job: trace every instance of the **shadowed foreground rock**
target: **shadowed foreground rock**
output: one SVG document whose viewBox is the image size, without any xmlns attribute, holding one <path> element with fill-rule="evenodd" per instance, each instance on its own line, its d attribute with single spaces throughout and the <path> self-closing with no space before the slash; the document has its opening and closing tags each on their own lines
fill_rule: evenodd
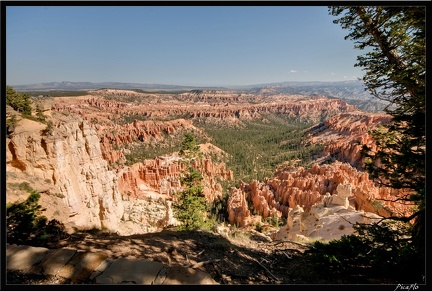
<svg viewBox="0 0 432 291">
<path fill-rule="evenodd" d="M 210 275 L 202 271 L 180 266 L 168 266 L 158 262 L 151 261 L 140 259 L 132 259 L 120 258 L 112 260 L 102 253 L 89 253 L 65 248 L 52 250 L 47 248 L 18 245 L 11 245 L 7 244 L 6 253 L 7 271 L 18 271 L 22 274 L 42 275 L 60 281 L 67 281 L 73 284 L 132 284 L 155 285 L 165 285 L 180 284 L 184 285 L 207 284 L 218 284 Z"/>
</svg>

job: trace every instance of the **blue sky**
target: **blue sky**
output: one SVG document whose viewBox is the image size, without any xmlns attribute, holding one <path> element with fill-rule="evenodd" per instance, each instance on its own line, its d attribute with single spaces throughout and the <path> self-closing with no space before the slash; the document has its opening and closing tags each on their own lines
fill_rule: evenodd
<svg viewBox="0 0 432 291">
<path fill-rule="evenodd" d="M 335 18 L 328 13 L 327 6 L 15 6 L 6 6 L 6 81 L 8 86 L 61 81 L 84 82 L 122 82 L 194 86 L 216 86 L 245 85 L 289 81 L 339 81 L 356 79 L 364 74 L 361 69 L 354 67 L 357 56 L 363 52 L 355 49 L 352 42 L 343 38 L 348 32 L 332 22 Z"/>
</svg>

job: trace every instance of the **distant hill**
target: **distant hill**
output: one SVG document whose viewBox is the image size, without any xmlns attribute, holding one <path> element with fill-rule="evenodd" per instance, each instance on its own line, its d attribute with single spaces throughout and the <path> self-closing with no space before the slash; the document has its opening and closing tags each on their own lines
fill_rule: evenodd
<svg viewBox="0 0 432 291">
<path fill-rule="evenodd" d="M 19 85 L 13 85 L 14 89 L 20 91 L 48 91 L 52 90 L 73 91 L 80 91 L 100 89 L 104 88 L 119 89 L 130 89 L 153 90 L 183 90 L 204 89 L 204 87 L 183 86 L 177 85 L 151 84 L 132 83 L 112 82 L 102 82 L 98 83 L 86 82 L 73 82 L 64 81 L 60 82 L 54 82 L 42 83 Z M 216 89 L 220 90 L 227 88 L 219 87 L 205 87 L 205 89 Z"/>
<path fill-rule="evenodd" d="M 292 94 L 315 95 L 322 95 L 331 98 L 335 98 L 344 100 L 348 103 L 362 110 L 370 112 L 382 112 L 385 107 L 388 103 L 376 98 L 366 91 L 363 82 L 356 80 L 350 81 L 328 82 L 294 82 L 290 81 L 274 83 L 270 83 L 240 86 L 212 87 L 201 87 L 174 85 L 112 82 L 102 82 L 98 83 L 86 82 L 70 82 L 66 81 L 60 82 L 54 82 L 20 85 L 13 86 L 15 90 L 24 92 L 47 91 L 83 91 L 107 88 L 116 89 L 138 89 L 146 91 L 184 91 L 201 89 L 210 90 L 247 90 L 253 93 L 260 94 Z"/>
<path fill-rule="evenodd" d="M 265 84 L 258 85 L 250 89 L 259 92 L 268 92 L 271 94 L 281 93 L 286 94 L 322 95 L 331 98 L 341 99 L 352 105 L 353 105 L 362 110 L 370 112 L 380 112 L 390 103 L 379 99 L 370 94 L 365 88 L 366 88 L 362 81 L 355 80 L 350 81 L 328 82 L 285 82 Z"/>
</svg>

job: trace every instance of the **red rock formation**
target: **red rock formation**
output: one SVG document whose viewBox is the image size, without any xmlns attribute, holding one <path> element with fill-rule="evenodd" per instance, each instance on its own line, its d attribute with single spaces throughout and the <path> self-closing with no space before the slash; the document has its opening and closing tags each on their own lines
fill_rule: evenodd
<svg viewBox="0 0 432 291">
<path fill-rule="evenodd" d="M 83 229 L 102 228 L 124 235 L 153 232 L 174 222 L 170 205 L 166 200 L 175 191 L 181 190 L 179 179 L 185 167 L 176 155 L 147 160 L 116 172 L 110 169 L 107 161 L 103 159 L 99 138 L 94 127 L 76 115 L 65 115 L 58 112 L 51 112 L 54 129 L 50 135 L 42 135 L 41 131 L 47 125 L 27 119 L 21 119 L 13 135 L 7 138 L 6 165 L 9 178 L 8 183 L 28 181 L 32 188 L 37 189 L 44 193 L 40 201 L 42 207 L 47 209 L 46 215 L 50 219 L 54 218 L 64 224 L 69 229 L 76 228 Z M 225 168 L 225 164 L 214 164 L 210 159 L 205 159 L 192 165 L 202 173 L 204 178 L 204 193 L 209 202 L 222 195 L 222 188 L 218 181 L 233 178 L 233 173 Z M 21 198 L 22 193 L 8 195 L 8 203 Z M 202 146 L 207 151 L 213 152 L 217 148 L 208 144 Z M 8 194 L 13 190 L 9 184 Z"/>
<path fill-rule="evenodd" d="M 246 193 L 240 189 L 233 187 L 232 186 L 230 195 L 227 203 L 230 207 L 228 209 L 228 222 L 238 225 L 242 227 L 250 224 L 251 220 L 251 215 L 246 198 Z"/>
<path fill-rule="evenodd" d="M 163 142 L 164 134 L 171 135 L 184 130 L 201 131 L 192 125 L 192 119 L 205 119 L 211 122 L 226 122 L 235 124 L 241 121 L 261 118 L 263 114 L 274 113 L 281 114 L 306 121 L 318 122 L 324 118 L 340 113 L 355 110 L 354 107 L 341 100 L 331 99 L 321 96 L 281 95 L 266 96 L 234 91 L 196 91 L 180 94 L 152 94 L 123 90 L 106 89 L 102 90 L 91 91 L 91 95 L 75 97 L 62 97 L 54 98 L 53 110 L 78 114 L 95 128 L 101 141 L 101 149 L 104 158 L 112 163 L 125 160 L 122 151 L 114 150 L 113 146 L 118 147 L 138 141 L 145 142 Z M 114 121 L 124 116 L 140 116 L 153 120 L 142 121 L 136 120 L 132 123 L 120 125 Z M 182 118 L 166 121 L 156 121 L 155 118 L 166 119 L 172 119 L 179 116 L 186 116 L 191 119 Z M 110 96 L 115 96 L 116 100 L 112 100 Z"/>
<path fill-rule="evenodd" d="M 200 131 L 194 127 L 191 120 L 179 119 L 168 121 L 140 121 L 136 120 L 132 123 L 121 126 L 122 125 L 106 126 L 97 126 L 97 131 L 101 141 L 101 148 L 105 159 L 111 162 L 116 162 L 124 159 L 122 151 L 113 151 L 113 146 L 121 147 L 139 140 L 141 142 L 150 143 L 151 141 L 160 142 L 164 140 L 164 134 L 172 135 L 172 134 L 186 130 L 191 130 Z"/>
<path fill-rule="evenodd" d="M 308 143 L 317 144 L 324 144 L 323 156 L 330 156 L 334 159 L 344 162 L 348 162 L 353 166 L 360 169 L 364 166 L 364 161 L 361 155 L 361 149 L 363 145 L 367 145 L 374 149 L 377 147 L 368 131 L 375 128 L 381 124 L 388 124 L 391 119 L 390 115 L 370 113 L 356 111 L 348 113 L 342 113 L 334 116 L 310 130 L 308 134 Z"/>
<path fill-rule="evenodd" d="M 177 117 L 183 116 L 233 122 L 262 117 L 268 113 L 275 113 L 310 121 L 320 121 L 324 118 L 329 118 L 320 126 L 314 127 L 310 132 L 310 143 L 326 143 L 324 153 L 349 163 L 336 162 L 321 166 L 317 164 L 309 169 L 286 167 L 276 172 L 274 177 L 261 182 L 255 181 L 232 188 L 228 203 L 229 222 L 245 227 L 255 221 L 248 208 L 248 202 L 263 217 L 289 217 L 291 209 L 303 207 L 306 213 L 325 198 L 345 206 L 346 198 L 355 209 L 387 216 L 393 213 L 400 214 L 409 213 L 409 206 L 390 201 L 399 192 L 393 189 L 376 187 L 370 180 L 367 173 L 359 171 L 351 165 L 361 165 L 360 146 L 364 144 L 374 145 L 367 131 L 378 124 L 389 122 L 389 116 L 359 112 L 343 101 L 320 96 L 280 95 L 267 96 L 225 91 L 199 91 L 182 94 L 152 94 L 107 89 L 93 92 L 88 96 L 54 98 L 53 107 L 56 111 L 54 136 L 41 136 L 39 131 L 46 127 L 42 124 L 20 126 L 13 138 L 7 140 L 6 158 L 7 172 L 10 176 L 30 177 L 51 185 L 49 190 L 59 195 L 44 195 L 41 200 L 46 205 L 52 205 L 50 211 L 75 225 L 86 227 L 104 227 L 114 231 L 119 228 L 123 233 L 144 233 L 155 228 L 155 222 L 165 225 L 170 219 L 168 203 L 163 199 L 171 197 L 173 192 L 181 190 L 180 178 L 185 168 L 179 161 L 179 157 L 174 155 L 141 162 L 114 172 L 105 161 L 117 162 L 124 159 L 123 152 L 117 148 L 138 141 L 147 143 L 164 141 L 164 136 L 175 134 L 185 130 L 198 130 L 191 121 Z M 233 180 L 233 173 L 225 168 L 225 164 L 215 164 L 208 158 L 194 165 L 204 176 L 206 198 L 210 201 L 223 194 L 218 180 Z M 124 115 L 160 118 L 121 125 L 115 120 Z M 339 185 L 349 185 L 348 197 L 328 196 L 336 193 Z M 109 95 L 121 96 L 119 101 L 111 100 Z"/>
<path fill-rule="evenodd" d="M 360 153 L 362 144 L 374 145 L 368 131 L 379 124 L 389 122 L 390 117 L 386 115 L 372 114 L 357 111 L 354 107 L 341 100 L 326 98 L 322 96 L 281 95 L 256 95 L 243 92 L 215 91 L 195 91 L 182 94 L 152 94 L 118 90 L 100 90 L 92 92 L 90 96 L 57 99 L 54 107 L 58 110 L 78 113 L 93 124 L 101 141 L 101 148 L 104 159 L 114 162 L 123 159 L 122 152 L 113 150 L 113 145 L 120 146 L 139 140 L 143 142 L 162 141 L 164 134 L 171 134 L 186 129 L 194 129 L 191 120 L 179 119 L 168 121 L 155 121 L 156 118 L 167 119 L 183 116 L 193 119 L 204 119 L 216 121 L 227 121 L 234 123 L 249 119 L 260 118 L 269 113 L 282 114 L 305 121 L 318 122 L 326 118 L 324 123 L 311 129 L 309 139 L 311 143 L 325 143 L 324 154 L 347 163 L 336 163 L 321 166 L 315 165 L 310 170 L 286 168 L 276 173 L 274 177 L 261 182 L 254 181 L 247 185 L 243 185 L 234 193 L 241 192 L 243 196 L 233 199 L 229 214 L 233 222 L 240 224 L 247 224 L 250 216 L 244 208 L 243 197 L 252 203 L 258 212 L 264 217 L 283 215 L 285 218 L 290 208 L 300 205 L 307 211 L 315 204 L 321 201 L 326 192 L 333 194 L 339 184 L 347 182 L 353 185 L 352 195 L 349 199 L 351 204 L 359 209 L 385 216 L 398 211 L 405 212 L 407 207 L 384 201 L 382 206 L 374 200 L 381 198 L 391 198 L 395 191 L 385 188 L 378 188 L 370 181 L 366 173 L 355 170 L 352 166 L 361 168 L 363 162 Z M 138 196 L 143 192 L 153 191 L 162 195 L 168 195 L 178 187 L 178 177 L 175 171 L 157 164 L 146 165 L 147 161 L 124 170 L 120 179 L 124 179 L 123 190 L 123 198 L 128 193 Z M 152 121 L 138 121 L 120 126 L 112 121 L 124 115 L 152 118 Z M 219 185 L 208 178 L 205 192 L 209 200 L 221 190 Z M 210 173 L 219 171 L 220 175 L 230 175 L 222 171 L 213 169 L 214 165 L 208 162 L 197 166 Z M 119 101 L 107 100 L 110 95 L 115 95 Z"/>
<path fill-rule="evenodd" d="M 250 184 L 242 184 L 239 189 L 235 190 L 234 193 L 241 192 L 248 201 L 252 201 L 255 210 L 264 218 L 279 215 L 283 217 L 287 217 L 289 210 L 297 206 L 301 206 L 306 212 L 310 211 L 311 207 L 316 204 L 321 202 L 326 193 L 335 194 L 337 186 L 343 183 L 352 185 L 352 194 L 349 198 L 349 203 L 357 210 L 363 210 L 367 212 L 371 212 L 386 217 L 392 214 L 407 214 L 411 211 L 410 206 L 401 202 L 389 202 L 395 200 L 395 195 L 400 194 L 401 191 L 384 187 L 378 187 L 369 179 L 368 174 L 357 170 L 347 163 L 342 163 L 337 161 L 331 164 L 327 164 L 320 166 L 317 164 L 313 165 L 310 169 L 287 167 L 276 172 L 273 178 L 267 179 L 263 182 L 252 181 Z M 244 217 L 248 217 L 247 213 L 240 214 L 237 206 L 228 204 L 229 213 L 231 213 L 231 223 L 246 224 L 247 220 L 241 221 Z M 234 206 L 237 210 L 235 213 L 240 217 L 234 217 L 234 213 L 230 210 Z"/>
<path fill-rule="evenodd" d="M 109 96 L 115 94 L 117 99 L 122 97 L 121 91 L 117 89 L 115 93 L 104 91 L 92 91 L 93 95 L 69 98 L 65 97 L 57 98 L 53 109 L 78 113 L 88 119 L 95 118 L 99 119 L 103 118 L 112 120 L 121 116 L 140 116 L 153 119 L 157 117 L 164 118 L 174 118 L 180 116 L 186 116 L 193 119 L 204 118 L 235 120 L 258 118 L 263 114 L 272 113 L 283 114 L 288 116 L 316 122 L 341 112 L 349 112 L 355 110 L 355 107 L 341 100 L 331 99 L 321 96 L 282 95 L 268 96 L 225 91 L 199 91 L 180 94 L 152 94 L 150 99 L 144 94 L 135 92 L 131 93 L 137 100 L 133 102 L 123 102 L 103 99 L 95 96 Z M 159 102 L 152 102 L 155 98 Z M 95 111 L 99 114 L 95 116 Z"/>
<path fill-rule="evenodd" d="M 129 199 L 134 198 L 143 199 L 143 198 L 156 195 L 162 198 L 172 198 L 172 194 L 182 190 L 180 179 L 186 169 L 185 165 L 181 162 L 181 158 L 176 155 L 160 157 L 151 160 L 144 160 L 144 162 L 135 164 L 130 167 L 126 167 L 118 172 L 118 187 L 123 199 Z M 226 169 L 223 163 L 215 165 L 208 158 L 194 164 L 192 166 L 202 172 L 204 180 L 204 194 L 208 201 L 212 201 L 216 198 L 222 196 L 222 186 L 215 181 L 218 178 L 222 180 L 233 180 L 233 175 L 232 171 Z"/>
</svg>

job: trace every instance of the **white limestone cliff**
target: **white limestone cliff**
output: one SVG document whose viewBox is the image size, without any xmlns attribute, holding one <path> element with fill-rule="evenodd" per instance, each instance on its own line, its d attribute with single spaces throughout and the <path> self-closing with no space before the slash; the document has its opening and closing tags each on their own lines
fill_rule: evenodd
<svg viewBox="0 0 432 291">
<path fill-rule="evenodd" d="M 67 226 L 76 228 L 117 230 L 123 213 L 123 204 L 117 188 L 116 174 L 108 169 L 108 164 L 102 157 L 98 138 L 95 131 L 90 127 L 86 121 L 78 120 L 71 122 L 58 122 L 54 127 L 52 134 L 43 135 L 40 131 L 45 126 L 24 118 L 12 137 L 6 139 L 6 165 L 8 174 L 12 179 L 6 181 L 21 180 L 34 182 L 42 193 L 40 202 L 54 218 L 62 222 Z"/>
<path fill-rule="evenodd" d="M 287 219 L 287 224 L 271 235 L 273 240 L 284 240 L 305 241 L 322 240 L 327 241 L 336 239 L 340 239 L 344 235 L 349 235 L 355 233 L 353 226 L 357 223 L 363 223 L 368 224 L 379 221 L 382 217 L 376 214 L 362 210 L 358 211 L 349 205 L 348 198 L 351 194 L 352 189 L 352 185 L 348 183 L 342 183 L 337 186 L 336 194 L 331 195 L 327 192 L 324 198 L 321 202 L 316 204 L 311 207 L 310 211 L 305 212 L 302 207 L 298 205 L 289 211 Z"/>
</svg>

